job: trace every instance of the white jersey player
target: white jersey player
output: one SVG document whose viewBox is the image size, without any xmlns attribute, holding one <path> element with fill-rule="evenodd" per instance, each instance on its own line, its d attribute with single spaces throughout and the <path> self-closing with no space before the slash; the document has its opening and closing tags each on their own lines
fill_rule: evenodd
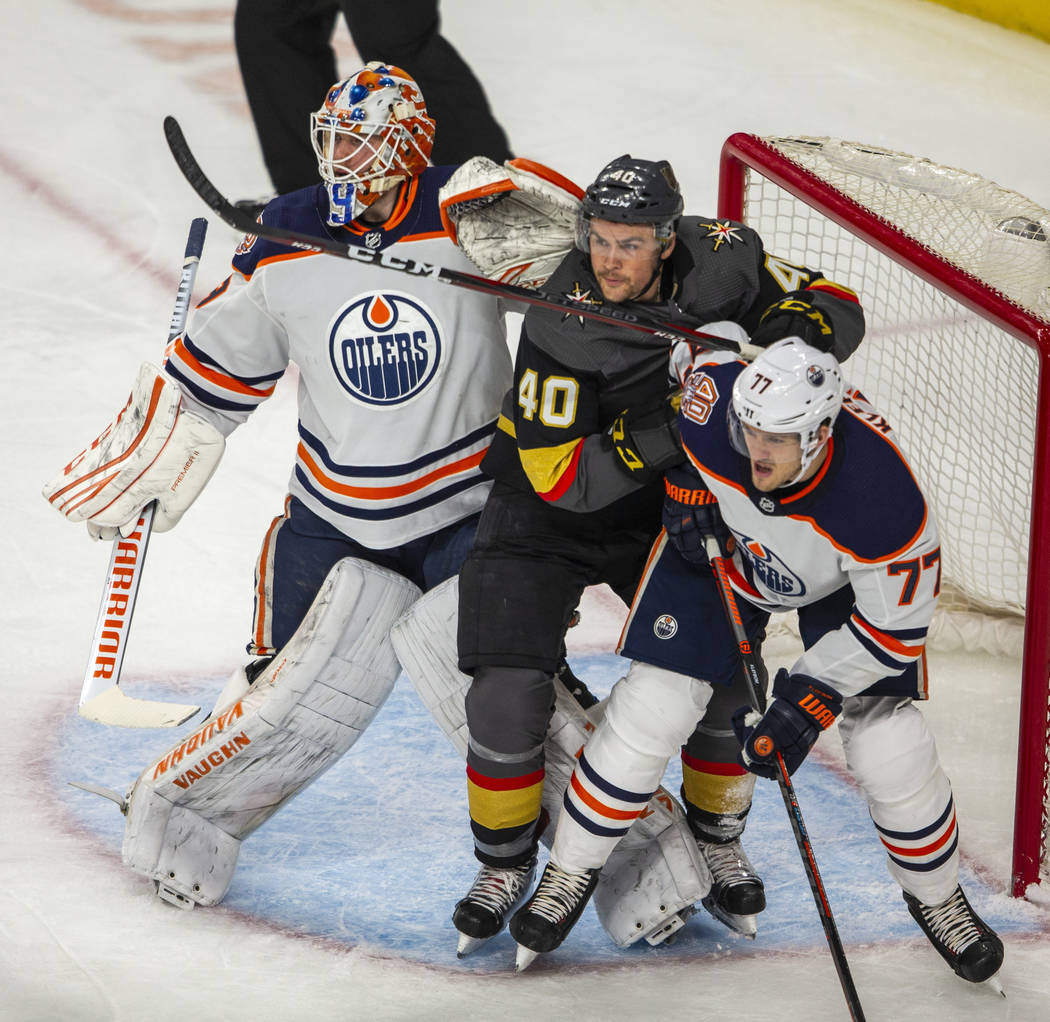
<svg viewBox="0 0 1050 1022">
<path fill-rule="evenodd" d="M 255 618 L 249 650 L 258 660 L 235 673 L 206 725 L 148 767 L 129 798 L 125 862 L 166 885 L 171 899 L 211 904 L 223 897 L 232 873 L 238 841 L 345 751 L 377 712 L 401 670 L 389 644 L 389 629 L 418 595 L 454 575 L 473 540 L 477 517 L 491 484 L 477 468 L 495 431 L 500 403 L 513 378 L 500 305 L 493 298 L 371 265 L 302 251 L 250 235 L 237 248 L 230 276 L 200 303 L 185 332 L 169 347 L 163 373 L 145 366 L 128 407 L 88 454 L 72 463 L 45 491 L 56 508 L 99 535 L 134 526 L 140 507 L 157 500 L 156 531 L 171 528 L 206 483 L 223 450 L 224 440 L 268 396 L 291 363 L 298 368 L 298 447 L 285 507 L 265 535 L 257 568 Z M 311 123 L 322 182 L 271 201 L 261 222 L 459 269 L 473 268 L 443 229 L 437 192 L 455 168 L 427 166 L 435 128 L 414 79 L 399 68 L 374 62 L 331 88 Z"/>
<path fill-rule="evenodd" d="M 620 651 L 634 660 L 627 676 L 614 687 L 603 722 L 585 748 L 568 787 L 547 873 L 510 925 L 525 957 L 557 947 L 575 922 L 608 855 L 706 706 L 715 685 L 729 684 L 738 654 L 703 547 L 706 534 L 717 534 L 733 552 L 731 576 L 744 626 L 752 637 L 760 634 L 772 612 L 796 609 L 805 651 L 790 669 L 778 672 L 769 706 L 762 717 L 743 706 L 734 717 L 744 767 L 761 776 L 773 777 L 778 751 L 793 772 L 819 736 L 837 717 L 848 767 L 867 797 L 870 813 L 910 912 L 955 973 L 975 983 L 992 978 L 1003 960 L 1002 943 L 969 905 L 958 883 L 958 829 L 952 791 L 923 716 L 912 701 L 927 698 L 924 643 L 940 587 L 940 547 L 934 518 L 887 421 L 855 390 L 846 390 L 837 361 L 794 337 L 775 342 L 749 366 L 728 355 L 676 347 L 671 361 L 684 388 L 679 427 L 690 465 L 667 475 L 663 526 L 625 626 Z"/>
<path fill-rule="evenodd" d="M 425 642 L 450 641 L 417 675 L 417 688 L 458 748 L 467 678 L 455 672 L 455 579 L 490 484 L 478 467 L 496 427 L 501 399 L 511 383 L 511 364 L 495 300 L 361 263 L 316 256 L 249 235 L 236 252 L 231 276 L 198 306 L 188 330 L 172 344 L 163 374 L 144 366 L 129 405 L 98 441 L 44 489 L 52 504 L 97 535 L 133 530 L 141 507 L 155 499 L 157 530 L 169 529 L 198 495 L 222 453 L 224 440 L 268 396 L 290 362 L 299 370 L 299 443 L 286 506 L 266 534 L 258 566 L 252 666 L 236 671 L 209 719 L 146 767 L 125 801 L 124 864 L 154 880 L 161 898 L 186 907 L 221 901 L 233 877 L 241 841 L 345 752 L 379 711 L 400 671 L 395 625 L 419 622 Z M 456 269 L 471 267 L 446 232 L 438 192 L 453 170 L 426 167 L 434 127 L 414 82 L 398 68 L 372 64 L 331 89 L 312 126 L 323 184 L 274 199 L 262 214 L 263 222 Z M 619 945 L 665 939 L 711 884 L 694 846 L 684 843 L 685 814 L 665 793 L 608 868 L 596 901 L 608 933 Z M 496 233 L 500 248 L 514 249 L 514 272 L 525 282 L 544 280 L 561 234 L 534 223 L 539 209 L 574 226 L 577 200 L 549 168 L 516 159 L 497 172 L 497 188 L 518 197 L 500 206 L 511 222 Z M 583 685 L 563 673 L 559 710 L 548 734 L 548 778 L 554 800 L 567 780 L 591 725 L 582 708 Z M 437 612 L 446 604 L 416 599 L 421 591 L 451 599 L 452 627 Z M 460 217 L 459 232 L 474 229 Z"/>
</svg>

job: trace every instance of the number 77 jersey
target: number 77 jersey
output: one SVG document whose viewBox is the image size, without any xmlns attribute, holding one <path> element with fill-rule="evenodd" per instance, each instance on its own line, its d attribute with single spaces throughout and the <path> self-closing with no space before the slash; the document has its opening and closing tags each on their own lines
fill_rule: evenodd
<svg viewBox="0 0 1050 1022">
<path fill-rule="evenodd" d="M 766 494 L 753 487 L 749 461 L 729 443 L 726 410 L 741 363 L 716 356 L 707 364 L 696 366 L 686 379 L 681 415 L 682 440 L 692 465 L 718 500 L 723 518 L 737 540 L 732 573 L 734 588 L 751 603 L 770 611 L 798 609 L 806 650 L 793 669 L 828 682 L 845 695 L 854 695 L 918 666 L 918 697 L 925 696 L 923 661 L 926 636 L 940 590 L 941 552 L 935 519 L 888 423 L 857 390 L 848 390 L 829 442 L 829 454 L 813 478 Z"/>
</svg>

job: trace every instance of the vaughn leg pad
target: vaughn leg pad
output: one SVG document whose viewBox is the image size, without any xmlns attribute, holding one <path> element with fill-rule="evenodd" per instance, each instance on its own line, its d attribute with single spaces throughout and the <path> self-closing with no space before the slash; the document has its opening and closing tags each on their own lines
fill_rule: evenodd
<svg viewBox="0 0 1050 1022">
<path fill-rule="evenodd" d="M 344 754 L 367 727 L 388 696 L 401 670 L 389 640 L 389 629 L 419 595 L 419 589 L 398 574 L 349 557 L 334 566 L 298 630 L 243 697 L 218 711 L 203 725 L 144 770 L 130 793 L 122 855 L 126 866 L 155 880 L 167 900 L 185 899 L 204 906 L 222 899 L 232 878 L 240 842 Z"/>
<path fill-rule="evenodd" d="M 613 940 L 623 948 L 643 938 L 657 944 L 674 932 L 710 888 L 710 875 L 691 835 L 682 808 L 671 794 L 661 787 L 604 866 L 594 897 L 599 918 Z M 393 646 L 422 701 L 462 757 L 466 756 L 468 737 L 464 699 L 471 679 L 457 669 L 458 579 L 452 578 L 420 598 L 391 631 Z M 563 796 L 579 754 L 599 719 L 588 715 L 559 681 L 555 678 L 555 707 L 546 735 L 543 804 L 552 819 L 541 838 L 549 848 L 561 810 Z"/>
</svg>

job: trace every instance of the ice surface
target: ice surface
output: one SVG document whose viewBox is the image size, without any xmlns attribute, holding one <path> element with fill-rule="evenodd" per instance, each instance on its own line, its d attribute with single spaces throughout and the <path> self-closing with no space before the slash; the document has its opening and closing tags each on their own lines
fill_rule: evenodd
<svg viewBox="0 0 1050 1022">
<path fill-rule="evenodd" d="M 3 474 L 11 484 L 0 500 L 4 597 L 0 613 L 11 662 L 4 686 L 5 733 L 0 749 L 0 1020 L 275 1019 L 842 1019 L 848 1016 L 776 790 L 760 786 L 747 847 L 766 878 L 770 905 L 751 944 L 698 914 L 671 948 L 614 950 L 589 912 L 564 947 L 517 977 L 509 937 L 459 963 L 449 913 L 473 874 L 461 766 L 404 680 L 370 731 L 343 762 L 246 842 L 229 897 L 218 909 L 177 912 L 120 865 L 121 818 L 112 804 L 65 784 L 83 779 L 122 789 L 176 734 L 105 729 L 74 714 L 108 551 L 60 520 L 38 495 L 43 482 L 99 432 L 123 402 L 141 360 L 160 360 L 189 219 L 206 212 L 176 171 L 163 140 L 161 117 L 175 113 L 211 179 L 234 197 L 264 194 L 268 185 L 242 95 L 232 47 L 232 0 L 51 0 L 4 6 L 0 44 L 4 131 L 0 143 L 0 185 L 7 252 L 3 276 Z M 620 152 L 672 159 L 692 212 L 714 213 L 718 145 L 732 131 L 837 135 L 906 151 L 980 173 L 1050 206 L 1050 47 L 934 5 L 906 0 L 800 0 L 796 3 L 592 0 L 501 5 L 445 0 L 444 31 L 474 66 L 517 151 L 583 181 Z M 956 654 L 933 658 L 934 696 L 927 709 L 959 802 L 967 891 L 1006 938 L 1005 1000 L 953 978 L 911 922 L 885 868 L 862 801 L 844 775 L 833 733 L 797 776 L 799 795 L 867 1018 L 1032 1019 L 1050 1018 L 1050 942 L 1046 909 L 1008 898 L 1018 663 Z M 153 539 L 124 675 L 130 693 L 206 704 L 243 655 L 257 543 L 281 503 L 294 451 L 294 378 L 232 440 L 215 480 L 175 532 Z M 602 692 L 625 665 L 611 654 L 622 610 L 601 590 L 589 594 L 571 649 L 577 669 Z M 223 278 L 236 236 L 213 220 L 198 281 L 198 296 Z M 770 651 L 774 663 L 794 655 L 786 640 Z"/>
</svg>

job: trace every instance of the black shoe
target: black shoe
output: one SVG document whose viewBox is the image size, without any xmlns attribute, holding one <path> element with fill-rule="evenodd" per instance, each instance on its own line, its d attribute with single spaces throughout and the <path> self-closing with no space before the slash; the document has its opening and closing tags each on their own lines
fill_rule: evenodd
<svg viewBox="0 0 1050 1022">
<path fill-rule="evenodd" d="M 969 904 L 961 888 L 957 887 L 952 896 L 942 905 L 932 907 L 924 904 L 907 892 L 902 892 L 909 911 L 935 948 L 958 976 L 970 982 L 981 983 L 991 978 L 1000 968 L 1004 955 L 1002 942 L 993 930 L 983 922 Z"/>
<path fill-rule="evenodd" d="M 532 952 L 543 953 L 553 950 L 562 943 L 576 922 L 593 893 L 601 871 L 594 869 L 581 872 L 569 872 L 561 869 L 552 862 L 548 862 L 535 892 L 513 916 L 509 925 L 510 933 L 518 944 Z"/>
<path fill-rule="evenodd" d="M 753 915 L 763 911 L 766 906 L 763 883 L 744 852 L 740 838 L 722 843 L 716 843 L 697 840 L 698 847 L 712 874 L 712 886 L 708 896 L 704 900 L 705 907 L 709 900 L 724 912 L 736 915 Z"/>
<path fill-rule="evenodd" d="M 503 868 L 483 865 L 476 876 L 467 895 L 456 904 L 452 919 L 455 926 L 461 935 L 458 950 L 460 956 L 467 954 L 486 940 L 496 935 L 503 928 L 505 917 L 526 897 L 535 875 L 536 860 L 534 856 L 529 862 L 515 867 Z"/>
</svg>

